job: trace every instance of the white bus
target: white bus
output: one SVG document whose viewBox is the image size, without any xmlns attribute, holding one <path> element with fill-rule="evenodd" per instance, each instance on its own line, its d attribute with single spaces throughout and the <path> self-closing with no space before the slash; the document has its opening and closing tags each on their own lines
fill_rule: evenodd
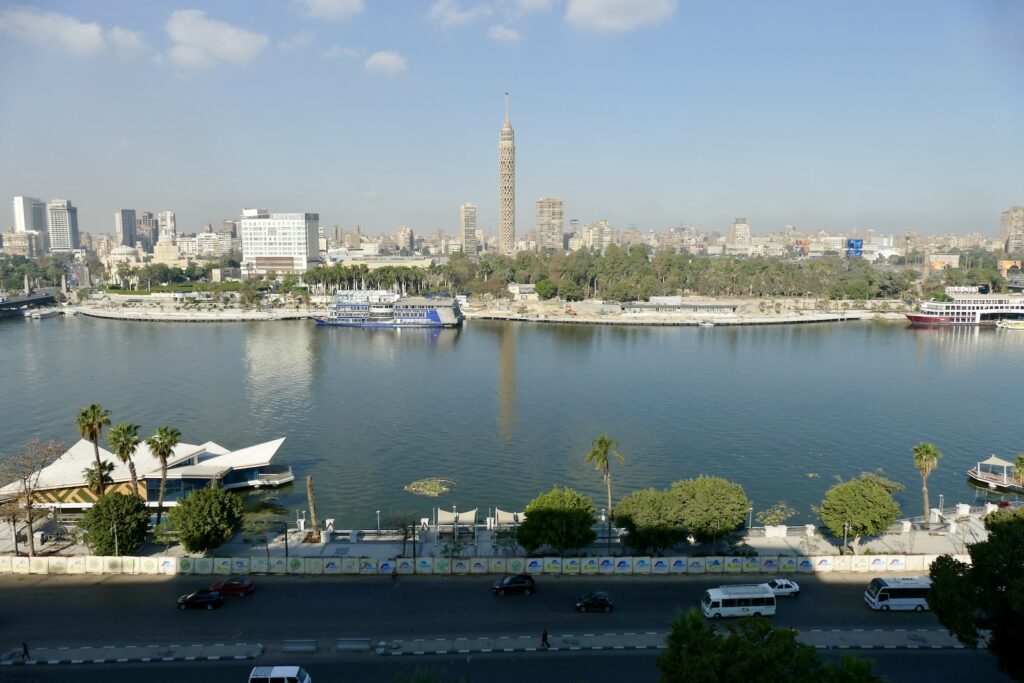
<svg viewBox="0 0 1024 683">
<path fill-rule="evenodd" d="M 717 619 L 724 617 L 766 616 L 774 615 L 776 611 L 776 598 L 772 590 L 765 584 L 752 585 L 727 585 L 706 590 L 701 600 L 702 612 L 706 618 Z"/>
<path fill-rule="evenodd" d="M 929 577 L 899 577 L 897 578 L 875 578 L 871 580 L 864 594 L 864 601 L 871 609 L 884 611 L 895 610 L 908 610 L 923 611 L 929 609 L 926 598 L 931 586 L 931 581 Z"/>
</svg>

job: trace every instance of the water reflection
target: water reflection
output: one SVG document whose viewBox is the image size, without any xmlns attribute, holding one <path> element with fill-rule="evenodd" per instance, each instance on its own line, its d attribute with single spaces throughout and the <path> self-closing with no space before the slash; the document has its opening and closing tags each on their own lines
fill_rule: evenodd
<svg viewBox="0 0 1024 683">
<path fill-rule="evenodd" d="M 310 404 L 314 364 L 313 341 L 314 327 L 300 322 L 296 324 L 278 322 L 247 325 L 244 337 L 245 372 L 245 385 L 248 396 L 250 414 L 267 418 L 283 414 L 301 414 Z"/>
<path fill-rule="evenodd" d="M 515 425 L 517 421 L 516 404 L 517 391 L 516 382 L 516 337 L 520 327 L 516 324 L 507 324 L 498 328 L 499 340 L 499 366 L 498 397 L 499 406 L 498 423 L 499 432 L 503 441 L 507 442 L 512 439 Z"/>
</svg>

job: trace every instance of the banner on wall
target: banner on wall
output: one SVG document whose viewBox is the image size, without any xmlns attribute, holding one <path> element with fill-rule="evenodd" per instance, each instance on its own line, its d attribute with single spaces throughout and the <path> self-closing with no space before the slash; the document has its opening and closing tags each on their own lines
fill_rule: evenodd
<svg viewBox="0 0 1024 683">
<path fill-rule="evenodd" d="M 818 556 L 813 558 L 814 573 L 823 573 L 834 571 L 833 556 Z"/>
<path fill-rule="evenodd" d="M 359 558 L 346 557 L 341 560 L 342 574 L 359 574 L 360 564 Z"/>
<path fill-rule="evenodd" d="M 529 558 L 526 560 L 525 567 L 526 573 L 531 574 L 540 574 L 543 570 L 543 558 Z"/>
<path fill-rule="evenodd" d="M 709 557 L 705 559 L 705 571 L 708 573 L 723 573 L 725 564 L 724 559 L 720 557 Z"/>
<path fill-rule="evenodd" d="M 575 575 L 580 573 L 580 558 L 565 558 L 563 562 L 562 569 L 563 574 Z"/>
<path fill-rule="evenodd" d="M 451 573 L 451 560 L 447 558 L 435 558 L 433 565 L 433 573 L 438 574 L 447 574 Z"/>
<path fill-rule="evenodd" d="M 411 558 L 398 558 L 396 561 L 396 569 L 399 574 L 410 574 L 414 573 L 415 566 Z"/>
<path fill-rule="evenodd" d="M 285 557 L 271 557 L 268 564 L 268 569 L 271 574 L 284 574 L 287 570 Z"/>
<path fill-rule="evenodd" d="M 673 557 L 669 558 L 670 564 L 670 569 L 672 573 L 686 573 L 688 570 L 688 558 L 682 557 Z"/>
<path fill-rule="evenodd" d="M 488 564 L 485 559 L 479 558 L 481 559 L 474 559 L 470 560 L 470 572 L 474 574 L 483 574 L 487 573 L 488 569 Z"/>
<path fill-rule="evenodd" d="M 792 573 L 796 571 L 797 567 L 797 558 L 793 556 L 784 556 L 779 558 L 779 570 L 784 573 Z"/>
<path fill-rule="evenodd" d="M 557 574 L 561 573 L 562 565 L 562 561 L 560 557 L 544 557 L 544 573 L 549 574 Z"/>
<path fill-rule="evenodd" d="M 508 573 L 515 574 L 520 574 L 524 573 L 525 565 L 525 560 L 521 558 L 510 558 L 506 564 Z"/>
<path fill-rule="evenodd" d="M 467 574 L 469 571 L 469 562 L 467 559 L 459 558 L 454 558 L 451 563 L 451 571 L 455 574 Z"/>
<path fill-rule="evenodd" d="M 252 557 L 250 560 L 250 571 L 254 573 L 265 574 L 270 572 L 270 560 L 266 557 Z"/>
<path fill-rule="evenodd" d="M 743 566 L 743 558 L 736 556 L 731 556 L 724 558 L 724 571 L 728 573 L 741 573 Z"/>
<path fill-rule="evenodd" d="M 599 572 L 602 574 L 611 574 L 615 572 L 615 558 L 611 557 L 601 557 L 599 560 Z"/>
<path fill-rule="evenodd" d="M 325 557 L 324 560 L 324 564 L 323 568 L 324 574 L 337 575 L 341 573 L 341 562 L 339 558 L 335 557 Z"/>
<path fill-rule="evenodd" d="M 628 574 L 632 572 L 632 567 L 633 565 L 632 558 L 624 557 L 616 558 L 615 565 L 615 574 Z"/>
<path fill-rule="evenodd" d="M 488 558 L 488 568 L 490 573 L 497 573 L 501 574 L 506 572 L 506 565 L 505 558 Z"/>
<path fill-rule="evenodd" d="M 230 573 L 239 574 L 247 574 L 250 570 L 250 558 L 240 557 L 238 558 L 231 558 Z"/>
<path fill-rule="evenodd" d="M 213 563 L 213 573 L 220 575 L 229 575 L 232 571 L 232 558 L 214 558 Z"/>
<path fill-rule="evenodd" d="M 651 558 L 646 556 L 636 557 L 632 558 L 632 573 L 639 574 L 646 574 L 651 572 Z"/>
<path fill-rule="evenodd" d="M 598 558 L 593 558 L 589 557 L 587 558 L 582 558 L 581 563 L 581 573 L 587 575 L 598 574 L 600 563 Z"/>
<path fill-rule="evenodd" d="M 194 568 L 193 573 L 200 575 L 209 575 L 213 573 L 213 558 L 200 557 L 194 560 Z"/>
<path fill-rule="evenodd" d="M 433 574 L 433 562 L 432 558 L 419 558 L 416 563 L 417 569 L 417 574 Z"/>
<path fill-rule="evenodd" d="M 701 574 L 706 572 L 706 558 L 700 557 L 694 557 L 688 559 L 687 566 L 687 573 L 697 573 Z"/>
<path fill-rule="evenodd" d="M 317 557 L 306 557 L 305 562 L 304 573 L 311 575 L 318 575 L 323 574 L 324 562 L 323 558 Z"/>
<path fill-rule="evenodd" d="M 802 556 L 797 558 L 797 571 L 804 573 L 809 573 L 814 571 L 814 564 L 811 558 L 806 556 Z"/>
</svg>

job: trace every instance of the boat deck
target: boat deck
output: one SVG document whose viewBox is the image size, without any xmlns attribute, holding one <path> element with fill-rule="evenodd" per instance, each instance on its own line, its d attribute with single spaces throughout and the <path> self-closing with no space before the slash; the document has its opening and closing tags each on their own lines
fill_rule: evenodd
<svg viewBox="0 0 1024 683">
<path fill-rule="evenodd" d="M 1015 483 L 1012 477 L 1008 475 L 1005 477 L 1000 473 L 995 473 L 982 470 L 980 472 L 976 466 L 967 471 L 968 477 L 975 481 L 986 485 L 993 488 L 996 487 L 1019 492 L 1024 492 L 1024 487 Z"/>
</svg>

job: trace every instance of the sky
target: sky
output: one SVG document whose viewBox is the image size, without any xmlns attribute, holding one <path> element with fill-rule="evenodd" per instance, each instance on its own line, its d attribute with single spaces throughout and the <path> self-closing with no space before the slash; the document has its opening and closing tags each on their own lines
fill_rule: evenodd
<svg viewBox="0 0 1024 683">
<path fill-rule="evenodd" d="M 1024 3 L 1013 0 L 297 0 L 220 0 L 214 3 L 103 0 L 0 5 L 0 196 L 68 197 L 78 206 L 81 230 L 112 233 L 114 209 L 175 210 L 180 232 L 239 216 L 242 207 L 318 212 L 325 227 L 393 233 L 403 224 L 420 233 L 457 230 L 460 203 L 478 204 L 478 225 L 493 236 L 497 225 L 498 136 L 508 91 L 517 150 L 517 235 L 533 228 L 537 198 L 560 197 L 568 219 L 659 231 L 682 224 L 725 233 L 734 217 L 746 217 L 754 233 L 777 231 L 791 223 L 799 230 L 998 234 L 1000 212 L 1024 202 Z"/>
</svg>

